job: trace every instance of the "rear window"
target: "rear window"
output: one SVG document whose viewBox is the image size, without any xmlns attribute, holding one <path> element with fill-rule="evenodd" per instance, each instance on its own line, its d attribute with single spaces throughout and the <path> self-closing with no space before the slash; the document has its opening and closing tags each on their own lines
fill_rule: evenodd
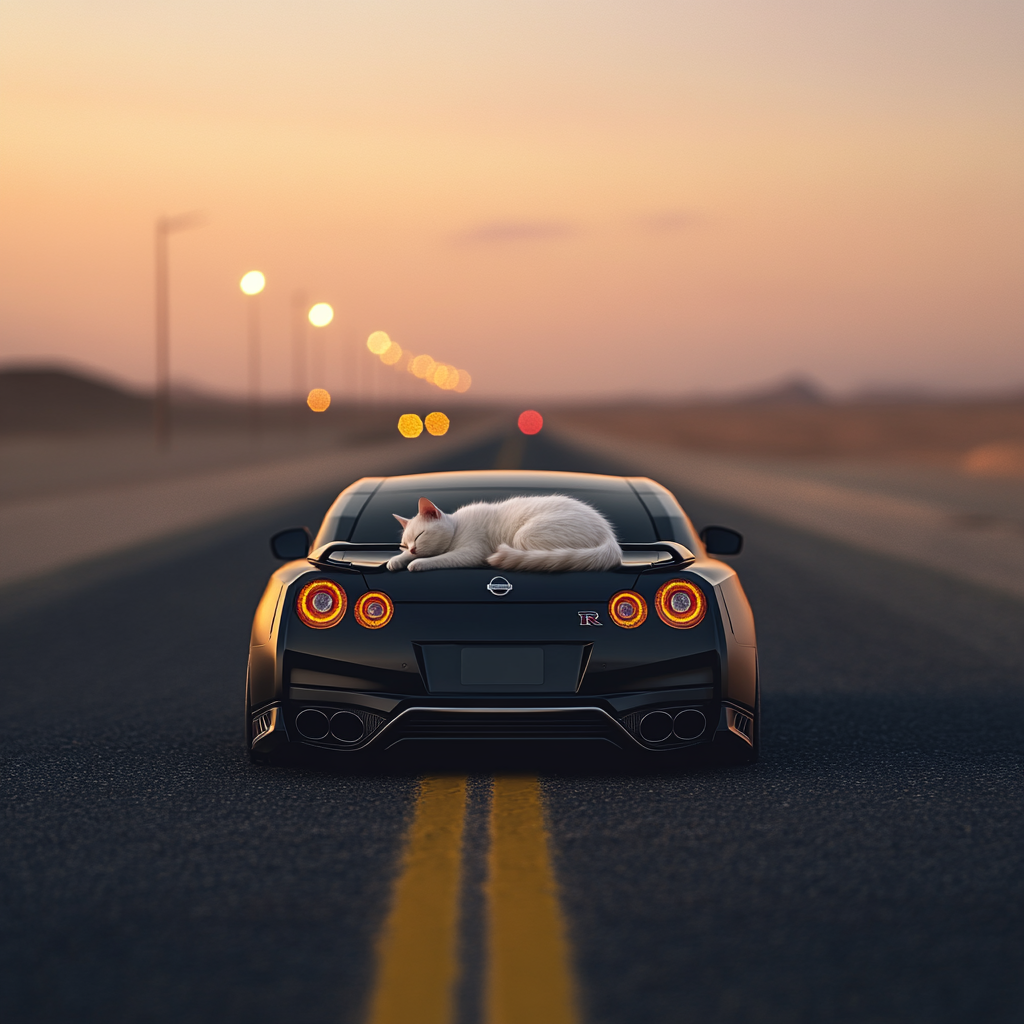
<svg viewBox="0 0 1024 1024">
<path fill-rule="evenodd" d="M 650 516 L 635 493 L 625 488 L 619 493 L 605 490 L 476 488 L 472 489 L 453 489 L 435 488 L 427 496 L 445 512 L 453 512 L 463 506 L 477 501 L 494 502 L 521 495 L 567 494 L 589 504 L 603 514 L 612 523 L 618 541 L 640 543 L 656 540 Z M 422 491 L 377 491 L 364 507 L 350 538 L 338 537 L 334 539 L 349 539 L 355 542 L 398 542 L 402 531 L 393 514 L 409 518 L 415 514 Z"/>
</svg>

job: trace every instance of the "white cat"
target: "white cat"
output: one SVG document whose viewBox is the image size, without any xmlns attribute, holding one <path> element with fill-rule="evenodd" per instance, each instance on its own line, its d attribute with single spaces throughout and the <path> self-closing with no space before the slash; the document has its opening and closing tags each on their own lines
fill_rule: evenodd
<svg viewBox="0 0 1024 1024">
<path fill-rule="evenodd" d="M 407 567 L 411 571 L 489 565 L 499 568 L 546 572 L 611 569 L 621 564 L 621 552 L 610 523 L 597 511 L 580 500 L 562 495 L 513 497 L 497 503 L 473 503 L 447 515 L 424 496 L 419 499 L 417 515 L 410 519 L 394 516 L 403 527 L 402 552 L 388 561 L 387 568 L 395 572 Z"/>
</svg>

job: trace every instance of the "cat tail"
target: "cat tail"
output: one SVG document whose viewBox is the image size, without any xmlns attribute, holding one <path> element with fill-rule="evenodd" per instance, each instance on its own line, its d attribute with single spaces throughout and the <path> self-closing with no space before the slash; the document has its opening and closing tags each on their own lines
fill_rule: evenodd
<svg viewBox="0 0 1024 1024">
<path fill-rule="evenodd" d="M 613 541 L 597 547 L 580 549 L 524 550 L 504 544 L 499 545 L 497 551 L 486 560 L 490 566 L 503 569 L 543 572 L 572 571 L 596 571 L 617 568 L 621 563 L 621 549 Z"/>
</svg>

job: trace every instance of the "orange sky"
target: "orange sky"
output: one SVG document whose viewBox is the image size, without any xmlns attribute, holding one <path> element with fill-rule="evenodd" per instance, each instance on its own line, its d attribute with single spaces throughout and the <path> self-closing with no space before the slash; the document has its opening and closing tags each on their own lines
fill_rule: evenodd
<svg viewBox="0 0 1024 1024">
<path fill-rule="evenodd" d="M 802 0 L 419 2 L 63 2 L 8 0 L 0 14 L 0 362 L 68 360 L 144 384 L 153 378 L 152 226 L 155 215 L 201 209 L 209 223 L 172 241 L 172 369 L 176 379 L 235 392 L 245 387 L 245 313 L 237 279 L 250 268 L 267 274 L 263 321 L 269 387 L 288 389 L 288 299 L 296 286 L 336 307 L 321 385 L 344 389 L 356 349 L 373 329 L 473 373 L 473 395 L 524 398 L 729 390 L 804 372 L 839 392 L 875 385 L 970 390 L 1024 386 L 1024 6 L 1016 0 Z"/>
</svg>

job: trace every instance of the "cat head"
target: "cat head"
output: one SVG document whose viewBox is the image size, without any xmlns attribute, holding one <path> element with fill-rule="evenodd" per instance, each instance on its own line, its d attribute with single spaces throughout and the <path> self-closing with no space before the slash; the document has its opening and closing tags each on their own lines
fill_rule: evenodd
<svg viewBox="0 0 1024 1024">
<path fill-rule="evenodd" d="M 427 498 L 421 497 L 418 504 L 418 512 L 413 518 L 407 519 L 395 514 L 394 518 L 403 526 L 402 547 L 418 557 L 429 557 L 449 551 L 455 530 L 455 525 L 450 516 L 445 514 Z"/>
</svg>

